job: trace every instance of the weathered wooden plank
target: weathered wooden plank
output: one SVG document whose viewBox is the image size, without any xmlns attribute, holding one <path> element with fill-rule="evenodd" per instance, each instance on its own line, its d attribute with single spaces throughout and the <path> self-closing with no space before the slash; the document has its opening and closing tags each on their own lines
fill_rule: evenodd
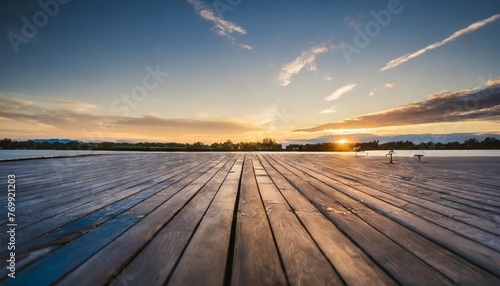
<svg viewBox="0 0 500 286">
<path fill-rule="evenodd" d="M 62 209 L 57 209 L 53 216 L 43 217 L 39 220 L 35 219 L 36 223 L 27 223 L 29 226 L 21 228 L 22 231 L 19 237 L 19 244 L 22 244 L 42 234 L 50 231 L 75 219 L 107 206 L 115 202 L 140 192 L 145 189 L 153 186 L 156 184 L 169 179 L 171 174 L 167 173 L 159 177 L 153 178 L 146 184 L 132 185 L 132 187 L 127 187 L 130 185 L 126 185 L 112 189 L 113 193 L 109 194 L 107 189 L 102 192 L 106 195 L 105 196 L 96 198 L 97 197 L 88 196 L 80 202 L 76 202 L 72 205 Z M 174 175 L 183 171 L 182 169 L 174 172 Z"/>
<path fill-rule="evenodd" d="M 121 184 L 133 182 L 132 178 L 139 178 L 146 174 L 143 169 L 136 170 L 133 172 L 122 171 L 117 168 L 112 168 L 107 175 L 104 170 L 90 177 L 80 177 L 74 174 L 64 176 L 70 181 L 61 185 L 55 184 L 51 186 L 42 187 L 40 186 L 32 188 L 33 192 L 26 192 L 22 190 L 29 188 L 22 185 L 21 190 L 23 194 L 23 200 L 19 206 L 28 207 L 34 211 L 44 208 L 43 203 L 46 202 L 59 203 L 59 199 L 64 199 L 71 198 L 75 195 L 79 194 L 79 191 L 90 186 L 94 189 L 101 188 L 108 188 Z M 120 173 L 120 177 L 115 176 Z M 105 176 L 106 174 L 109 178 Z"/>
<path fill-rule="evenodd" d="M 56 169 L 63 173 L 71 173 L 71 169 L 67 166 L 77 166 L 88 172 L 89 166 L 95 166 L 96 163 L 103 164 L 109 163 L 106 160 L 99 156 L 93 156 L 91 157 L 79 157 L 59 159 L 47 159 L 24 161 L 20 161 L 0 162 L 0 169 L 6 169 L 14 173 L 18 173 L 20 177 L 26 182 L 28 186 L 37 186 L 37 182 L 50 182 L 51 176 Z M 91 164 L 87 163 L 91 161 Z"/>
<path fill-rule="evenodd" d="M 157 177 L 173 169 L 184 168 L 192 162 L 185 160 L 184 164 L 173 166 L 158 166 L 152 170 L 143 168 L 135 168 L 141 170 L 139 173 L 123 174 L 120 169 L 116 169 L 108 178 L 104 177 L 97 177 L 92 178 L 98 182 L 89 181 L 85 181 L 80 184 L 75 186 L 71 189 L 66 190 L 64 187 L 61 192 L 64 194 L 58 194 L 48 195 L 45 201 L 40 202 L 36 205 L 30 207 L 29 210 L 24 212 L 24 216 L 32 215 L 36 217 L 44 217 L 40 212 L 49 210 L 54 213 L 59 208 L 70 208 L 71 202 L 75 202 L 80 205 L 91 196 L 94 196 L 94 200 L 98 200 L 114 190 L 119 190 L 127 188 L 129 186 L 137 186 L 143 183 L 153 183 Z M 104 184 L 101 182 L 108 182 Z M 25 200 L 23 196 L 22 201 Z"/>
<path fill-rule="evenodd" d="M 407 176 L 387 174 L 391 172 L 379 172 L 378 163 L 374 166 L 370 162 L 366 162 L 360 161 L 366 163 L 363 167 L 347 166 L 338 166 L 334 169 L 336 174 L 345 178 L 353 180 L 357 176 L 359 182 L 367 181 L 374 182 L 381 182 L 385 189 L 395 189 L 412 197 L 419 197 L 438 202 L 444 205 L 470 213 L 478 216 L 482 219 L 487 218 L 493 222 L 498 223 L 498 215 L 500 215 L 500 208 L 489 206 L 482 203 L 469 200 L 460 197 L 445 185 L 432 183 L 428 185 L 427 175 L 434 173 L 443 173 L 439 170 L 428 170 L 423 174 L 419 173 L 419 176 L 415 182 L 406 180 L 411 170 L 404 169 L 402 175 L 405 171 Z M 330 167 L 329 163 L 331 159 L 324 158 L 323 160 L 315 161 L 315 164 L 321 167 L 318 172 L 329 172 L 333 169 L 327 169 Z M 356 161 L 352 161 L 359 164 L 359 160 Z M 400 165 L 394 168 L 402 167 Z"/>
<path fill-rule="evenodd" d="M 167 165 L 156 159 L 157 161 L 137 162 L 133 161 L 134 165 L 129 161 L 117 160 L 121 158 L 113 157 L 109 160 L 117 159 L 112 166 L 104 167 L 100 166 L 96 166 L 89 172 L 82 171 L 84 175 L 80 175 L 80 172 L 73 172 L 63 177 L 69 182 L 63 184 L 59 184 L 55 181 L 53 185 L 43 186 L 39 185 L 33 188 L 37 192 L 34 194 L 23 191 L 23 199 L 20 206 L 29 205 L 35 205 L 35 207 L 40 207 L 36 204 L 47 201 L 53 203 L 59 203 L 65 197 L 73 197 L 81 193 L 81 189 L 85 189 L 93 190 L 106 188 L 107 189 L 133 182 L 140 178 L 149 174 L 152 170 L 147 170 L 137 167 L 153 163 L 157 167 L 152 171 L 165 170 L 170 168 L 179 166 L 180 164 L 171 163 Z M 62 176 L 58 173 L 56 173 L 51 176 L 56 177 Z M 73 168 L 78 169 L 78 165 Z M 120 173 L 120 177 L 115 175 Z"/>
<path fill-rule="evenodd" d="M 367 285 L 377 281 L 377 284 L 384 285 L 394 285 L 395 283 L 376 263 L 367 256 L 365 252 L 346 236 L 329 220 L 306 198 L 299 193 L 278 171 L 273 168 L 270 163 L 261 156 L 260 161 L 269 175 L 308 231 L 339 273 L 345 282 L 349 285 Z"/>
<path fill-rule="evenodd" d="M 446 207 L 435 202 L 414 196 L 418 192 L 418 188 L 412 188 L 405 191 L 399 191 L 406 188 L 396 187 L 389 187 L 391 182 L 379 177 L 375 180 L 367 179 L 367 176 L 359 175 L 360 173 L 348 174 L 343 170 L 325 167 L 320 169 L 313 168 L 311 172 L 319 172 L 319 169 L 325 174 L 336 174 L 328 176 L 351 186 L 355 187 L 369 194 L 399 207 L 404 207 L 404 209 L 420 217 L 424 218 L 467 237 L 485 245 L 495 250 L 500 250 L 500 241 L 498 235 L 500 235 L 500 224 L 490 221 L 472 214 Z M 374 193 L 369 190 L 376 188 L 378 192 Z M 363 188 L 366 184 L 369 188 Z M 349 182 L 348 180 L 343 178 L 349 178 Z"/>
<path fill-rule="evenodd" d="M 98 250 L 108 243 L 107 237 L 113 237 L 115 233 L 123 231 L 123 225 L 129 226 L 136 222 L 137 218 L 122 216 L 93 230 L 86 235 L 79 238 L 78 240 L 64 246 L 36 261 L 20 271 L 16 271 L 16 279 L 4 279 L 1 283 L 6 286 L 11 285 L 50 285 L 56 282 L 60 277 L 68 272 L 88 257 L 88 254 Z"/>
<path fill-rule="evenodd" d="M 16 248 L 17 256 L 19 261 L 23 260 L 23 256 L 32 257 L 31 253 L 47 247 L 56 248 L 60 245 L 68 243 L 124 211 L 129 209 L 184 178 L 190 174 L 202 170 L 203 172 L 208 169 L 208 164 L 201 165 L 192 163 L 177 170 L 173 168 L 166 178 L 167 179 L 154 186 L 145 189 L 125 199 L 118 201 L 90 214 L 72 221 L 67 224 L 47 233 L 40 237 L 32 237 L 37 239 L 23 244 L 17 244 Z M 162 199 L 156 195 L 155 200 L 158 201 Z"/>
<path fill-rule="evenodd" d="M 79 198 L 83 193 L 87 196 L 91 195 L 95 196 L 107 194 L 102 191 L 110 191 L 129 187 L 150 182 L 151 179 L 168 171 L 168 167 L 163 167 L 152 170 L 143 169 L 142 167 L 140 173 L 134 173 L 132 177 L 126 177 L 130 174 L 124 174 L 125 177 L 122 178 L 116 174 L 121 174 L 120 170 L 116 169 L 114 173 L 109 178 L 103 177 L 96 177 L 92 180 L 86 181 L 80 181 L 70 189 L 66 190 L 63 188 L 59 191 L 64 193 L 62 196 L 57 193 L 48 196 L 49 202 L 41 202 L 41 206 L 48 203 L 48 204 L 53 203 L 52 208 L 67 204 L 68 201 L 72 201 Z M 35 211 L 27 212 L 30 213 L 38 211 L 39 205 L 31 206 Z M 53 200 L 54 196 L 58 198 L 57 200 Z M 108 182 L 109 183 L 103 183 L 101 182 Z"/>
<path fill-rule="evenodd" d="M 117 275 L 120 268 L 134 257 L 144 246 L 147 242 L 157 234 L 159 230 L 163 228 L 198 192 L 222 167 L 228 163 L 228 159 L 225 159 L 185 187 L 144 217 L 134 225 L 110 243 L 89 258 L 61 280 L 57 283 L 61 285 L 75 285 L 75 283 L 89 285 L 104 284 Z M 132 209 L 126 213 L 134 216 L 141 215 L 136 213 L 139 209 L 136 210 Z M 87 274 L 92 272 L 92 276 Z"/>
<path fill-rule="evenodd" d="M 187 247 L 168 282 L 171 285 L 223 285 L 226 276 L 226 272 L 229 256 L 233 254 L 230 248 L 230 239 L 233 220 L 235 215 L 238 190 L 242 170 L 243 158 L 240 156 L 224 181 L 217 194 Z"/>
<path fill-rule="evenodd" d="M 134 167 L 134 161 L 126 156 L 114 157 L 108 157 L 109 161 L 104 161 L 100 160 L 96 157 L 93 163 L 87 166 L 82 165 L 82 161 L 75 158 L 69 158 L 65 160 L 53 160 L 51 164 L 42 164 L 49 160 L 39 160 L 33 161 L 31 168 L 37 168 L 41 169 L 46 173 L 40 178 L 28 178 L 24 181 L 25 191 L 26 195 L 37 197 L 47 193 L 51 193 L 53 189 L 56 190 L 60 187 L 65 188 L 75 183 L 75 181 L 99 178 L 103 175 L 115 174 L 118 169 L 123 169 L 125 174 L 130 171 L 141 171 Z M 103 184 L 108 183 L 104 179 Z M 74 171 L 76 170 L 81 171 L 81 173 Z"/>
<path fill-rule="evenodd" d="M 80 170 L 82 166 L 77 161 L 74 165 L 67 165 L 63 167 L 46 168 L 52 171 L 46 178 L 53 182 L 46 184 L 38 183 L 34 186 L 30 187 L 24 180 L 20 179 L 20 195 L 22 195 L 22 199 L 18 205 L 23 209 L 35 212 L 41 208 L 37 204 L 43 202 L 57 203 L 61 204 L 62 198 L 69 197 L 80 194 L 82 189 L 92 190 L 102 188 L 109 188 L 131 182 L 143 176 L 144 172 L 144 168 L 138 168 L 138 166 L 143 166 L 151 162 L 151 158 L 148 162 L 145 157 L 142 161 L 134 160 L 137 156 L 132 156 L 132 160 L 129 156 L 108 156 L 109 162 L 104 163 L 96 162 L 92 169 L 88 170 L 84 168 Z M 168 168 L 157 158 L 155 163 L 159 169 L 163 169 Z M 33 162 L 46 161 L 48 160 L 37 160 Z M 119 174 L 122 176 L 115 176 Z"/>
<path fill-rule="evenodd" d="M 275 260 L 277 283 L 296 284 L 321 284 L 331 273 L 340 275 L 326 284 L 386 284 L 445 283 L 492 285 L 500 284 L 500 251 L 499 246 L 500 206 L 500 169 L 496 168 L 499 159 L 481 159 L 476 162 L 459 164 L 460 160 L 439 158 L 423 163 L 400 157 L 395 165 L 383 163 L 381 158 L 358 158 L 325 154 L 272 154 L 246 155 L 252 167 L 239 167 L 239 174 L 229 173 L 226 179 L 215 179 L 222 165 L 231 161 L 222 153 L 189 153 L 161 154 L 145 153 L 131 156 L 118 155 L 16 162 L 0 162 L 0 172 L 18 172 L 19 215 L 30 222 L 20 224 L 17 239 L 17 283 L 32 284 L 63 282 L 106 283 L 129 283 L 135 279 L 148 283 L 193 284 L 255 283 L 269 273 L 269 267 L 258 264 L 269 256 L 262 253 L 260 242 L 251 242 L 257 235 L 243 236 L 249 233 L 261 233 L 258 227 L 237 225 L 257 219 L 266 236 L 264 248 L 271 249 Z M 164 269 L 157 278 L 130 276 L 146 270 L 133 268 L 147 261 L 146 256 L 155 258 Z M 257 265 L 253 273 L 238 273 L 237 256 L 249 267 Z M 250 206 L 238 199 L 238 177 L 242 180 L 241 196 L 246 187 Z M 217 193 L 202 188 L 216 182 L 223 184 Z M 88 196 L 82 191 L 84 186 L 94 184 L 96 190 Z M 237 239 L 249 249 L 258 249 L 250 253 L 238 250 Z M 61 211 L 58 215 L 42 218 L 51 208 Z M 0 192 L 0 200 L 6 198 L 4 187 Z M 13 283 L 2 277 L 0 284 Z M 0 275 L 5 278 L 6 269 L 0 269 Z"/>
<path fill-rule="evenodd" d="M 235 237 L 231 281 L 231 285 L 286 285 L 286 280 L 285 275 L 283 271 L 278 253 L 262 201 L 260 197 L 258 188 L 250 156 L 246 155 L 243 167 L 237 217 L 238 218 L 235 231 Z"/>
<path fill-rule="evenodd" d="M 233 166 L 235 160 L 233 159 L 220 170 L 198 193 L 153 239 L 133 260 L 130 264 L 125 267 L 120 274 L 125 277 L 131 277 L 130 283 L 138 285 L 146 284 L 151 285 L 164 285 L 164 284 L 172 272 L 199 223 L 229 172 Z"/>
<path fill-rule="evenodd" d="M 373 175 L 379 170 L 374 170 L 368 163 L 366 167 L 361 168 L 355 172 L 352 172 L 352 168 L 346 168 L 351 172 L 343 170 L 345 168 L 330 168 L 327 160 L 315 162 L 318 168 L 315 172 L 326 173 L 334 172 L 336 177 L 341 177 L 349 179 L 355 183 L 360 183 L 369 182 L 383 192 L 391 194 L 394 199 L 397 197 L 437 212 L 443 215 L 480 228 L 484 231 L 490 232 L 497 235 L 500 230 L 500 223 L 499 214 L 500 208 L 488 207 L 484 204 L 476 203 L 449 195 L 444 195 L 436 190 L 437 186 L 431 187 L 426 185 L 428 179 L 417 179 L 418 184 L 408 184 L 408 181 L 403 179 L 396 179 L 380 174 Z M 426 178 L 428 175 L 428 171 L 422 176 Z M 440 171 L 435 170 L 430 173 L 437 173 Z M 385 196 L 386 200 L 392 197 Z M 496 188 L 500 188 L 499 184 Z"/>
<path fill-rule="evenodd" d="M 441 170 L 426 165 L 426 168 L 413 169 L 414 166 L 405 163 L 397 164 L 380 164 L 376 163 L 379 168 L 366 164 L 361 168 L 357 168 L 356 171 L 348 175 L 349 178 L 351 175 L 363 173 L 366 176 L 378 179 L 376 180 L 385 179 L 389 181 L 396 181 L 418 188 L 426 188 L 439 193 L 449 194 L 496 207 L 500 206 L 499 194 L 497 190 L 499 185 L 496 185 L 496 189 L 492 192 L 486 192 L 469 182 L 464 182 L 461 184 L 456 184 L 452 182 L 460 178 L 463 171 L 454 171 L 450 166 L 446 166 L 447 173 L 443 175 Z M 352 170 L 352 161 L 349 161 L 345 166 L 345 169 Z M 442 175 L 438 181 L 429 177 L 436 177 L 435 173 Z M 419 181 L 411 180 L 407 180 L 414 177 L 419 176 Z M 328 164 L 328 160 L 323 160 L 323 164 Z M 417 166 L 422 167 L 419 163 Z M 344 168 L 339 168 L 340 171 Z"/>
<path fill-rule="evenodd" d="M 474 284 L 480 281 L 484 285 L 494 284 L 499 281 L 498 278 L 463 259 L 439 245 L 432 242 L 418 235 L 406 228 L 373 211 L 366 210 L 361 203 L 346 196 L 342 193 L 348 193 L 351 187 L 329 179 L 316 172 L 314 172 L 308 176 L 314 175 L 314 177 L 304 178 L 307 182 L 331 195 L 334 200 L 338 201 L 349 210 L 349 212 L 363 219 L 378 230 L 384 233 L 389 237 L 446 275 L 456 283 L 461 284 Z M 307 172 L 307 169 L 298 167 L 301 172 Z M 333 191 L 332 187 L 343 192 Z M 329 185 L 331 192 L 327 186 L 325 189 L 325 184 Z M 302 166 L 307 164 L 300 164 Z"/>
<path fill-rule="evenodd" d="M 475 240 L 494 249 L 498 249 L 499 244 L 497 235 L 499 226 L 498 221 L 494 216 L 490 216 L 493 220 L 490 221 L 486 220 L 482 217 L 460 213 L 448 208 L 433 208 L 429 206 L 433 203 L 428 203 L 416 204 L 424 201 L 417 198 L 413 198 L 409 195 L 406 195 L 404 202 L 394 205 L 401 206 L 405 206 L 406 210 L 439 224 L 451 230 L 455 230 L 462 235 L 468 236 L 470 239 Z M 387 196 L 379 192 L 371 195 L 386 200 Z M 361 177 L 360 180 L 354 182 L 350 181 L 345 183 L 354 186 L 362 182 Z M 381 188 L 388 183 L 386 182 L 382 185 L 374 182 L 370 185 L 378 185 L 380 191 L 385 192 Z M 443 215 L 442 217 L 428 211 L 427 208 Z M 414 194 L 417 189 L 411 189 L 410 193 Z M 394 196 L 398 196 L 399 192 L 390 195 Z M 469 225 L 464 225 L 462 222 L 467 223 Z M 456 220 L 463 220 L 461 222 L 457 222 Z M 470 213 L 474 212 L 473 210 L 469 210 Z M 482 230 L 478 230 L 477 228 L 482 228 Z"/>
<path fill-rule="evenodd" d="M 194 173 L 173 184 L 125 212 L 110 220 L 75 240 L 38 260 L 24 269 L 18 272 L 24 278 L 16 280 L 24 285 L 28 285 L 35 281 L 41 284 L 52 284 L 105 246 L 113 241 L 123 233 L 139 222 L 143 222 L 141 225 L 148 225 L 142 221 L 144 217 L 149 218 L 148 222 L 151 221 L 151 215 L 153 210 L 157 215 L 159 209 L 163 208 L 167 209 L 172 203 L 170 199 L 174 197 L 173 204 L 179 203 L 186 191 L 191 193 L 194 188 L 200 188 L 213 173 L 217 171 L 224 162 L 218 163 L 213 161 L 208 168 L 200 172 Z M 143 231 L 147 234 L 153 233 L 157 230 L 155 225 L 150 225 L 151 229 L 144 227 Z M 71 260 L 64 263 L 55 268 L 55 265 L 60 264 L 64 257 L 69 255 L 71 256 Z M 123 255 L 128 255 L 128 252 L 120 253 L 120 247 L 113 249 Z M 51 270 L 52 275 L 45 277 L 43 273 Z M 186 194 L 185 200 L 189 200 L 189 194 Z M 115 275 L 117 270 L 112 270 Z M 175 207 L 172 214 L 176 212 Z"/>
<path fill-rule="evenodd" d="M 285 177 L 326 216 L 347 235 L 359 245 L 374 259 L 400 283 L 404 284 L 417 283 L 421 283 L 446 285 L 452 283 L 447 278 L 405 249 L 356 216 L 351 214 L 349 210 L 345 208 L 338 202 L 329 197 L 277 162 L 270 156 L 265 156 L 276 163 L 272 165 Z"/>
<path fill-rule="evenodd" d="M 254 156 L 252 160 L 258 186 L 266 211 L 286 273 L 288 282 L 293 285 L 344 285 L 343 281 L 337 274 L 332 266 L 319 249 L 307 231 L 306 231 L 297 217 L 256 158 Z"/>
<path fill-rule="evenodd" d="M 336 200 L 341 200 L 343 204 L 351 206 L 350 208 L 358 213 L 362 207 L 358 205 L 354 207 L 357 201 L 379 212 L 410 229 L 446 247 L 452 251 L 494 273 L 500 271 L 498 265 L 500 256 L 494 251 L 459 235 L 405 211 L 405 210 L 384 202 L 375 197 L 366 194 L 350 186 L 351 182 L 346 185 L 340 179 L 336 181 L 332 179 L 313 171 L 312 174 L 305 178 L 308 182 L 313 184 L 314 180 L 320 180 L 330 187 L 331 189 L 320 187 L 328 191 L 326 193 Z M 434 260 L 433 252 L 421 254 L 430 264 L 438 268 L 448 267 L 448 263 L 442 264 L 447 259 L 438 257 Z M 447 273 L 455 273 L 456 267 L 461 268 L 460 263 L 448 268 Z M 352 198 L 351 200 L 342 199 L 340 192 Z M 301 165 L 301 174 L 305 171 Z M 452 278 L 460 275 L 453 274 Z M 374 212 L 372 215 L 378 215 Z M 431 232 L 432 234 L 426 233 Z"/>
</svg>

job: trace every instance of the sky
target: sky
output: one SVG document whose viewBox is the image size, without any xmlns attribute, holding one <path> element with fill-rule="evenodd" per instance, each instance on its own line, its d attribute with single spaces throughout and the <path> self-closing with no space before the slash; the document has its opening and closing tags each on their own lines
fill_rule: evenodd
<svg viewBox="0 0 500 286">
<path fill-rule="evenodd" d="M 306 1 L 280 0 L 205 0 L 150 1 L 44 0 L 38 1 L 0 0 L 0 137 L 16 139 L 65 138 L 86 141 L 117 141 L 192 142 L 257 141 L 269 136 L 280 142 L 312 142 L 320 138 L 341 138 L 361 134 L 387 136 L 414 134 L 500 134 L 500 0 L 458 1 L 379 0 L 375 1 L 320 0 Z"/>
</svg>

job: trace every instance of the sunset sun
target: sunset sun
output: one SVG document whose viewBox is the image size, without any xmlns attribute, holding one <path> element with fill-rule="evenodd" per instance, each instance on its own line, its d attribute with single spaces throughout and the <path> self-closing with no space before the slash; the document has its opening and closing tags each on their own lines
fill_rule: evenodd
<svg viewBox="0 0 500 286">
<path fill-rule="evenodd" d="M 342 139 L 337 141 L 338 144 L 342 144 L 342 145 L 347 143 L 349 141 L 345 139 Z"/>
</svg>

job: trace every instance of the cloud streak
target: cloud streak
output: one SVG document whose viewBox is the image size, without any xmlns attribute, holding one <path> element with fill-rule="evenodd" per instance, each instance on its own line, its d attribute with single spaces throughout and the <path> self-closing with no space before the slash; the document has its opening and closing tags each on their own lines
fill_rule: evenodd
<svg viewBox="0 0 500 286">
<path fill-rule="evenodd" d="M 321 110 L 319 113 L 323 114 L 327 114 L 336 112 L 337 105 L 335 105 L 331 107 L 326 109 Z"/>
<path fill-rule="evenodd" d="M 357 84 L 352 83 L 343 86 L 334 91 L 331 95 L 326 97 L 325 99 L 326 101 L 330 101 L 335 100 L 339 98 L 344 94 L 354 89 L 357 85 Z"/>
<path fill-rule="evenodd" d="M 374 88 L 369 94 L 369 96 L 372 96 L 382 88 L 389 89 L 391 89 L 395 87 L 395 84 L 393 83 L 386 83 L 382 86 L 379 85 Z"/>
<path fill-rule="evenodd" d="M 379 70 L 383 71 L 391 69 L 407 61 L 417 57 L 421 55 L 430 50 L 435 49 L 455 40 L 459 37 L 465 35 L 474 31 L 488 24 L 500 19 L 500 13 L 495 15 L 488 18 L 474 23 L 469 26 L 454 33 L 447 38 L 438 42 L 432 44 L 426 47 L 415 52 L 404 55 L 398 58 L 392 60 L 387 63 L 384 67 Z"/>
<path fill-rule="evenodd" d="M 320 44 L 322 45 L 317 45 L 307 50 L 302 52 L 295 60 L 285 65 L 280 73 L 278 77 L 281 86 L 288 86 L 291 82 L 291 77 L 295 74 L 299 73 L 303 69 L 305 68 L 310 71 L 315 71 L 316 69 L 315 60 L 316 62 L 317 55 L 323 54 L 328 52 L 330 48 L 325 45 L 327 44 Z"/>
<path fill-rule="evenodd" d="M 152 137 L 162 139 L 186 138 L 193 135 L 199 138 L 205 138 L 223 136 L 233 136 L 263 130 L 260 126 L 235 120 L 211 119 L 202 120 L 181 118 L 165 118 L 154 116 L 133 117 L 113 115 L 97 115 L 87 111 L 93 108 L 92 104 L 74 101 L 55 100 L 58 104 L 49 106 L 44 104 L 13 98 L 0 94 L 0 121 L 5 122 L 4 133 L 10 130 L 13 135 L 28 133 L 44 137 L 50 134 L 84 140 L 95 139 L 102 139 L 111 140 L 115 139 Z M 103 135 L 107 138 L 97 138 Z M 15 130 L 25 130 L 20 132 Z"/>
<path fill-rule="evenodd" d="M 233 34 L 246 35 L 247 31 L 242 27 L 235 24 L 229 21 L 227 21 L 215 15 L 214 11 L 205 5 L 202 1 L 196 0 L 187 0 L 188 3 L 192 5 L 196 13 L 206 20 L 212 23 L 213 26 L 212 29 L 217 35 L 224 37 L 230 40 L 232 45 L 244 49 L 249 50 L 253 50 L 253 47 L 247 44 L 242 44 L 237 42 Z"/>
<path fill-rule="evenodd" d="M 480 90 L 466 90 L 455 92 L 445 92 L 429 96 L 427 100 L 408 104 L 384 111 L 370 114 L 363 115 L 336 122 L 325 124 L 310 128 L 295 130 L 293 131 L 310 132 L 317 132 L 330 130 L 349 129 L 374 128 L 397 126 L 403 126 L 419 124 L 459 122 L 470 121 L 498 121 L 500 118 L 500 84 L 496 84 Z"/>
</svg>

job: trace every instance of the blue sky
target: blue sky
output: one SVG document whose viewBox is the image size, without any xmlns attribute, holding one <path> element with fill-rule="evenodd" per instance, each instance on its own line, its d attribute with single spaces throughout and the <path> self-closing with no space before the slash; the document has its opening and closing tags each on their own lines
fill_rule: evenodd
<svg viewBox="0 0 500 286">
<path fill-rule="evenodd" d="M 234 0 L 230 1 L 77 1 L 18 1 L 0 0 L 0 106 L 0 136 L 18 139 L 60 137 L 84 140 L 135 140 L 196 142 L 259 140 L 269 136 L 281 141 L 322 137 L 327 135 L 365 132 L 383 135 L 418 133 L 500 133 L 497 106 L 486 102 L 498 97 L 497 93 L 471 107 L 489 114 L 473 117 L 464 112 L 458 121 L 436 116 L 399 124 L 390 117 L 397 110 L 416 102 L 428 107 L 429 96 L 449 90 L 452 109 L 464 103 L 462 91 L 478 88 L 495 87 L 500 76 L 499 54 L 500 44 L 500 1 L 283 1 Z M 374 113 L 389 114 L 369 127 L 341 124 Z M 26 20 L 38 30 L 33 35 L 22 34 Z M 160 83 L 151 77 L 151 69 L 160 73 Z M 354 40 L 361 34 L 366 35 L 361 45 Z M 131 93 L 147 91 L 136 95 L 139 100 L 130 99 Z M 351 47 L 357 50 L 347 58 L 346 53 Z M 42 6 L 47 6 L 53 15 L 47 15 Z M 144 77 L 148 84 L 155 87 L 144 89 Z M 396 64 L 385 69 L 391 61 Z M 375 14 L 385 21 L 377 21 Z M 406 54 L 410 59 L 400 60 Z M 123 96 L 130 98 L 128 105 Z"/>
</svg>

